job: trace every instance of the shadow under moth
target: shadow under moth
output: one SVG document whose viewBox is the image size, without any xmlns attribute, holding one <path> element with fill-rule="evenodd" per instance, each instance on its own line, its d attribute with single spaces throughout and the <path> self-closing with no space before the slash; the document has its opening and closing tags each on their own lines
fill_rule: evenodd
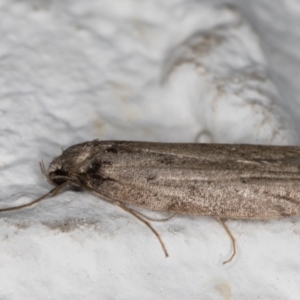
<svg viewBox="0 0 300 300">
<path fill-rule="evenodd" d="M 223 263 L 231 262 L 236 253 L 235 239 L 225 223 L 225 219 L 272 219 L 300 214 L 300 147 L 290 146 L 272 146 L 237 144 L 204 144 L 162 143 L 94 140 L 75 145 L 70 147 L 52 161 L 47 172 L 41 162 L 41 169 L 48 182 L 55 186 L 50 192 L 27 204 L 0 209 L 0 212 L 16 210 L 30 206 L 46 198 L 53 197 L 63 189 L 72 186 L 76 186 L 94 194 L 107 201 L 118 206 L 144 223 L 157 237 L 167 257 L 168 252 L 160 236 L 150 223 L 155 220 L 148 217 L 131 207 L 133 205 L 151 210 L 176 214 L 207 216 L 215 217 L 224 227 L 232 242 L 233 251 L 231 257 Z"/>
</svg>

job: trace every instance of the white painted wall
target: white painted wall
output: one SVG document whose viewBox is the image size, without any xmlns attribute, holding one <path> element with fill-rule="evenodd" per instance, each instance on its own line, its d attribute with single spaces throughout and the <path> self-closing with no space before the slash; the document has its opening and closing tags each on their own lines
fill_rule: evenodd
<svg viewBox="0 0 300 300">
<path fill-rule="evenodd" d="M 166 142 L 206 142 L 285 144 L 299 144 L 300 87 L 298 83 L 300 76 L 300 5 L 298 0 L 274 1 L 268 0 L 236 1 L 236 6 L 219 1 L 148 0 L 34 1 L 3 0 L 0 4 L 0 157 L 1 207 L 26 203 L 51 189 L 41 175 L 38 164 L 42 158 L 47 164 L 65 148 L 73 144 L 97 138 L 102 139 L 142 140 Z M 152 224 L 160 233 L 171 256 L 166 259 L 156 239 L 150 231 L 131 216 L 87 193 L 69 191 L 29 209 L 0 215 L 0 299 L 199 299 L 299 299 L 300 269 L 300 221 L 298 217 L 276 221 L 227 221 L 237 241 L 238 254 L 232 263 L 225 266 L 221 263 L 231 255 L 230 240 L 219 223 L 210 218 L 200 217 L 176 216 L 168 222 Z"/>
</svg>

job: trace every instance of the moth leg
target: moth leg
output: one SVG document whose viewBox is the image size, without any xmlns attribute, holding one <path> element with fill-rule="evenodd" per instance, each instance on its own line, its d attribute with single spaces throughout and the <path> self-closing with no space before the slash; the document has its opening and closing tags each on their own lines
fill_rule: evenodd
<svg viewBox="0 0 300 300">
<path fill-rule="evenodd" d="M 136 210 L 131 208 L 132 212 L 133 211 L 140 216 L 150 221 L 159 222 L 164 222 L 169 220 L 175 216 L 177 214 L 172 214 L 172 215 L 166 218 L 162 219 L 158 219 L 149 217 L 146 215 Z"/>
<path fill-rule="evenodd" d="M 162 247 L 165 255 L 167 257 L 169 256 L 166 248 L 159 234 L 151 225 L 148 221 L 147 221 L 141 216 L 139 214 L 143 215 L 145 217 L 143 214 L 138 212 L 133 209 L 129 208 L 125 205 L 118 201 L 104 197 L 103 195 L 94 190 L 88 186 L 81 184 L 80 187 L 92 193 L 93 194 L 98 196 L 106 201 L 110 203 L 118 206 L 124 210 L 125 211 L 131 214 L 146 225 L 150 230 L 154 233 Z"/>
<path fill-rule="evenodd" d="M 13 207 L 11 207 L 0 209 L 0 212 L 12 211 L 21 209 L 27 207 L 31 206 L 32 205 L 45 199 L 45 198 L 49 198 L 54 196 L 62 189 L 69 185 L 69 183 L 67 182 L 56 187 L 51 190 L 51 191 L 29 203 Z"/>
<path fill-rule="evenodd" d="M 127 212 L 131 214 L 146 225 L 150 230 L 154 233 L 162 247 L 165 255 L 167 257 L 169 256 L 166 248 L 158 232 L 152 227 L 150 223 L 141 217 L 135 210 L 131 209 L 120 203 L 116 204 L 121 208 Z"/>
<path fill-rule="evenodd" d="M 229 262 L 233 259 L 236 254 L 236 244 L 235 239 L 234 237 L 225 223 L 226 222 L 222 219 L 218 217 L 216 217 L 217 219 L 222 225 L 226 231 L 230 238 L 232 243 L 233 251 L 233 252 L 231 256 L 228 260 L 224 261 L 223 264 L 225 264 Z"/>
</svg>

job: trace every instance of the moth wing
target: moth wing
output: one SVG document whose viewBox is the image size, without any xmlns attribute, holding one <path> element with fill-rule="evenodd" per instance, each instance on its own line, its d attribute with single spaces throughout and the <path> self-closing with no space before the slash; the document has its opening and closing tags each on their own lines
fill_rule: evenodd
<svg viewBox="0 0 300 300">
<path fill-rule="evenodd" d="M 223 218 L 256 219 L 276 218 L 282 216 L 288 216 L 299 213 L 299 162 L 300 152 L 298 147 L 278 147 L 238 145 L 168 144 L 163 144 L 128 142 L 107 142 L 93 141 L 92 146 L 96 149 L 91 162 L 87 162 L 87 171 L 78 179 L 82 186 L 107 200 L 138 205 L 153 210 L 186 214 L 209 215 Z M 148 222 L 139 217 L 139 215 L 122 205 L 124 210 L 130 212 L 147 225 L 158 238 L 167 257 L 167 251 L 159 235 Z M 225 263 L 231 261 L 236 252 L 235 241 L 225 223 L 221 221 L 231 239 L 233 246 L 233 255 Z"/>
<path fill-rule="evenodd" d="M 130 146 L 122 144 L 118 149 L 101 158 L 105 163 L 99 164 L 99 168 L 95 170 L 84 179 L 90 190 L 94 190 L 105 199 L 136 205 L 152 210 L 185 214 L 218 216 L 227 218 L 258 219 L 265 219 L 298 214 L 300 199 L 299 180 L 298 151 L 287 151 L 290 156 L 281 158 L 282 146 L 276 153 L 276 158 L 263 156 L 264 146 L 253 146 L 251 159 L 242 155 L 245 145 L 242 145 L 236 155 L 228 155 L 232 145 L 225 146 L 226 158 L 218 159 L 220 149 L 213 146 L 210 153 L 201 150 L 201 155 L 195 154 L 199 149 L 199 144 L 190 144 L 195 155 L 190 155 L 188 151 L 184 151 L 185 144 L 181 144 L 180 152 L 177 147 L 173 147 L 182 154 L 175 154 L 168 144 L 151 144 L 152 148 L 133 142 Z"/>
</svg>

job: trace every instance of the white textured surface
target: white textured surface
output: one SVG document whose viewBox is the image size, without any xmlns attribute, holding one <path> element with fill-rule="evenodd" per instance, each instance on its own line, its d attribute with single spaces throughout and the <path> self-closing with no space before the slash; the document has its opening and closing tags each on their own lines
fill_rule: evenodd
<svg viewBox="0 0 300 300">
<path fill-rule="evenodd" d="M 200 141 L 278 144 L 299 144 L 300 87 L 298 83 L 300 76 L 300 6 L 297 0 L 276 1 L 276 6 L 272 0 L 237 1 L 238 6 L 224 5 L 222 1 L 131 1 L 127 0 L 87 1 L 17 1 L 5 0 L 0 3 L 1 36 L 0 53 L 0 157 L 1 207 L 27 202 L 50 190 L 39 171 L 38 162 L 43 158 L 46 164 L 64 148 L 72 144 L 96 138 L 185 142 Z M 232 299 L 299 299 L 300 269 L 300 219 L 296 218 L 264 222 L 227 221 L 238 242 L 238 254 L 232 263 L 224 266 L 221 262 L 230 256 L 231 250 L 230 242 L 222 227 L 211 218 L 177 216 L 167 222 L 152 224 L 160 232 L 171 256 L 166 260 L 156 239 L 149 230 L 129 215 L 89 194 L 69 191 L 27 210 L 2 214 L 0 221 L 0 299 Z"/>
</svg>

